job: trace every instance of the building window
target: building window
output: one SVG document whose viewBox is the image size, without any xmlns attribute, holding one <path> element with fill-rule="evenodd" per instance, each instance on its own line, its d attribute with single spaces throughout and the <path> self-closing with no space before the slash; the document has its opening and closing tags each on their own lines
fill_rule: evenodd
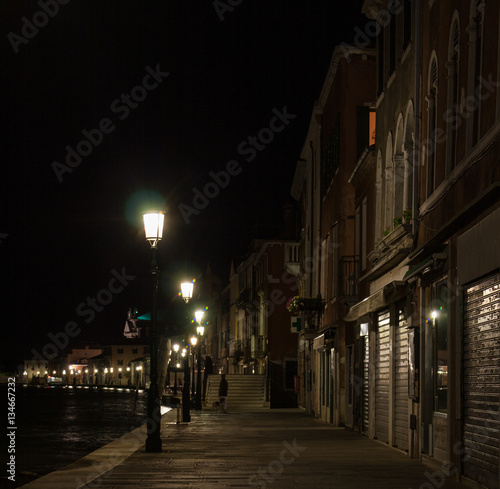
<svg viewBox="0 0 500 489">
<path fill-rule="evenodd" d="M 383 193 L 383 171 L 382 156 L 380 150 L 377 156 L 376 174 L 375 189 L 375 199 L 376 203 L 375 210 L 375 236 L 377 242 L 382 238 L 383 234 L 382 209 L 383 201 L 382 197 Z"/>
<path fill-rule="evenodd" d="M 389 75 L 392 75 L 396 68 L 396 15 L 393 7 L 390 10 L 389 35 Z M 394 1 L 393 6 L 394 8 Z"/>
<path fill-rule="evenodd" d="M 411 0 L 404 0 L 403 7 L 404 8 L 403 15 L 403 50 L 406 50 L 412 39 L 412 18 L 411 7 L 412 3 Z"/>
<path fill-rule="evenodd" d="M 356 256 L 360 256 L 361 252 L 361 238 L 362 240 L 361 233 L 361 206 L 357 206 L 355 209 L 355 235 L 354 252 Z M 364 267 L 361 268 L 364 269 Z"/>
<path fill-rule="evenodd" d="M 377 37 L 377 67 L 378 89 L 379 96 L 384 90 L 385 75 L 384 70 L 384 27 L 381 25 L 379 25 L 379 33 Z"/>
<path fill-rule="evenodd" d="M 368 209 L 367 202 L 367 197 L 364 198 L 362 202 L 361 215 L 361 266 L 362 270 L 365 270 L 367 265 L 366 256 L 367 258 L 367 207 Z"/>
<path fill-rule="evenodd" d="M 117 360 L 117 365 L 119 366 L 123 366 L 123 362 L 124 362 L 122 358 L 121 360 Z"/>
<path fill-rule="evenodd" d="M 393 140 L 392 133 L 389 133 L 386 145 L 386 149 L 384 171 L 384 187 L 383 191 L 384 205 L 384 234 L 387 234 L 392 229 L 394 216 L 394 170 L 393 147 Z"/>
<path fill-rule="evenodd" d="M 432 368 L 432 379 L 430 379 L 433 392 L 433 411 L 447 413 L 449 365 L 447 340 L 448 338 L 448 316 L 447 305 L 449 302 L 448 283 L 446 278 L 430 286 L 426 292 L 427 303 L 426 308 L 426 348 L 428 351 L 427 358 L 431 360 Z M 430 394 L 430 389 L 426 391 Z"/>
<path fill-rule="evenodd" d="M 335 118 L 332 131 L 327 141 L 325 142 L 321 160 L 321 172 L 322 192 L 322 196 L 324 196 L 329 187 L 332 180 L 337 172 L 340 162 L 340 112 L 338 112 Z"/>
<path fill-rule="evenodd" d="M 138 354 L 138 348 L 132 348 L 132 354 Z"/>
<path fill-rule="evenodd" d="M 431 62 L 429 75 L 427 100 L 428 104 L 428 112 L 427 121 L 428 125 L 427 136 L 427 182 L 426 193 L 428 198 L 434 191 L 436 186 L 436 153 L 437 109 L 438 68 L 437 65 L 437 61 L 434 57 Z"/>
<path fill-rule="evenodd" d="M 123 354 L 123 348 L 118 348 L 117 351 L 118 354 Z"/>
<path fill-rule="evenodd" d="M 332 255 L 331 264 L 331 297 L 334 298 L 338 296 L 339 290 L 339 279 L 340 275 L 339 266 L 339 241 L 338 226 L 339 225 L 335 224 L 329 237 L 328 245 L 329 251 Z"/>
<path fill-rule="evenodd" d="M 328 247 L 329 235 L 323 241 L 321 247 L 321 294 L 323 298 L 328 299 L 328 271 L 329 267 L 328 266 L 330 259 Z"/>
<path fill-rule="evenodd" d="M 413 103 L 410 101 L 407 111 L 405 125 L 405 133 L 403 153 L 404 161 L 404 182 L 403 209 L 407 217 L 411 217 L 412 213 L 413 188 L 414 158 L 414 126 L 415 122 L 414 117 Z"/>
<path fill-rule="evenodd" d="M 375 126 L 376 116 L 375 109 L 367 106 L 359 106 L 357 109 L 357 158 L 359 159 L 363 152 L 367 147 L 375 144 Z"/>
<path fill-rule="evenodd" d="M 448 85 L 446 121 L 447 121 L 447 137 L 446 160 L 446 174 L 450 173 L 456 164 L 457 129 L 460 124 L 458 106 L 459 108 L 459 89 L 458 85 L 459 65 L 460 36 L 458 18 L 454 20 L 450 32 L 448 59 L 447 65 L 448 71 Z"/>
<path fill-rule="evenodd" d="M 356 377 L 355 379 L 354 364 L 354 349 L 353 345 L 349 345 L 346 349 L 347 357 L 348 378 L 347 395 L 347 399 L 348 405 L 352 406 L 354 399 L 354 392 Z"/>
<path fill-rule="evenodd" d="M 474 97 L 475 102 L 478 103 L 475 93 L 478 93 L 482 68 L 483 36 L 483 32 L 485 8 L 485 0 L 472 0 L 470 23 L 468 27 L 469 35 L 469 73 L 468 88 L 469 96 Z M 467 149 L 469 150 L 478 142 L 480 133 L 480 106 L 473 111 L 472 116 L 468 118 L 467 135 Z"/>
<path fill-rule="evenodd" d="M 404 128 L 403 115 L 400 114 L 397 125 L 393 162 L 394 162 L 394 211 L 393 218 L 401 218 L 403 214 L 404 206 L 405 169 L 405 156 L 404 151 L 405 147 L 404 142 Z"/>
</svg>

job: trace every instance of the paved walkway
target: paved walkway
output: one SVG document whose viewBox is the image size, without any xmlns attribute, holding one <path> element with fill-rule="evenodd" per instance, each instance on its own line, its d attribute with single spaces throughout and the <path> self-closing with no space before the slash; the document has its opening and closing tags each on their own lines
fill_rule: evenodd
<svg viewBox="0 0 500 489">
<path fill-rule="evenodd" d="M 25 485 L 22 489 L 76 489 L 80 488 L 127 489 L 197 489 L 246 488 L 303 489 L 461 489 L 466 487 L 453 480 L 445 480 L 442 472 L 438 469 L 410 459 L 406 455 L 351 431 L 335 428 L 315 420 L 298 410 L 273 410 L 256 412 L 234 412 L 226 415 L 207 412 L 192 412 L 192 421 L 188 424 L 177 424 L 175 411 L 166 414 L 162 420 L 163 453 L 144 453 L 144 431 L 139 429 L 71 465 Z"/>
</svg>

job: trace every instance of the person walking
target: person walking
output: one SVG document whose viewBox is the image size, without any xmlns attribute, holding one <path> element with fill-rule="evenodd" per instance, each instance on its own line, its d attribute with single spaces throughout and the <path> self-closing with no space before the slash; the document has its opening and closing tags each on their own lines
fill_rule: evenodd
<svg viewBox="0 0 500 489">
<path fill-rule="evenodd" d="M 227 382 L 225 374 L 222 374 L 221 379 L 219 386 L 219 400 L 221 409 L 223 413 L 227 413 L 227 404 L 228 386 L 228 382 Z"/>
</svg>

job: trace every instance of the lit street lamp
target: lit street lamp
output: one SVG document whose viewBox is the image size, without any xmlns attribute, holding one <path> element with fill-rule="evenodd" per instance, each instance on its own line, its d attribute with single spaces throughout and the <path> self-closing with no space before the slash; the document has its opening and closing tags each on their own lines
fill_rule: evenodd
<svg viewBox="0 0 500 489">
<path fill-rule="evenodd" d="M 157 301 L 157 297 L 159 281 L 159 270 L 156 258 L 157 243 L 162 239 L 164 220 L 164 216 L 163 212 L 150 212 L 143 215 L 146 240 L 150 243 L 152 254 L 151 270 L 153 287 L 153 300 L 151 318 L 150 347 L 150 387 L 148 392 L 147 411 L 147 429 L 146 452 L 162 452 L 162 446 L 160 432 L 161 412 L 160 405 L 161 401 L 159 395 L 158 382 L 158 360 Z"/>
<path fill-rule="evenodd" d="M 175 354 L 174 373 L 174 396 L 178 395 L 177 394 L 177 366 L 176 361 L 177 363 L 177 353 L 179 350 L 179 346 L 178 344 L 174 344 L 173 347 Z"/>
<path fill-rule="evenodd" d="M 198 324 L 197 329 L 197 333 L 200 338 L 200 341 L 197 342 L 197 374 L 196 385 L 195 408 L 197 410 L 202 410 L 201 401 L 201 343 L 201 337 L 204 332 L 204 328 L 201 324 L 202 319 L 205 311 L 195 311 L 195 317 L 196 321 Z"/>
<path fill-rule="evenodd" d="M 190 413 L 190 381 L 189 358 L 188 354 L 184 359 L 184 382 L 182 392 L 182 410 L 183 422 L 191 422 Z M 193 291 L 194 285 L 193 281 L 189 282 L 185 282 L 181 284 L 181 295 L 186 304 L 192 299 L 193 295 Z"/>
<path fill-rule="evenodd" d="M 198 337 L 195 336 L 191 337 L 192 353 L 192 361 L 193 365 L 192 374 L 192 394 L 194 398 L 195 391 L 195 387 L 196 383 L 195 378 L 195 349 L 197 342 L 197 338 Z"/>
<path fill-rule="evenodd" d="M 184 301 L 187 303 L 192 299 L 193 295 L 193 291 L 194 285 L 193 281 L 189 282 L 187 282 L 181 283 L 181 295 Z"/>
</svg>

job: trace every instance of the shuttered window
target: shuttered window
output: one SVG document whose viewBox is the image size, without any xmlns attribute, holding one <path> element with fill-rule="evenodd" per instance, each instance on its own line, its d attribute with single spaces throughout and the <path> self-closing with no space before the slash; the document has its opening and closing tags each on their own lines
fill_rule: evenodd
<svg viewBox="0 0 500 489">
<path fill-rule="evenodd" d="M 406 319 L 403 310 L 399 310 L 398 324 L 396 330 L 395 336 L 394 367 L 395 370 L 394 375 L 395 380 L 394 411 L 395 415 L 394 426 L 394 445 L 402 450 L 408 451 L 408 353 L 408 332 Z"/>
<path fill-rule="evenodd" d="M 388 443 L 389 439 L 389 391 L 390 369 L 390 335 L 390 315 L 389 311 L 381 311 L 377 317 L 376 347 L 375 358 L 375 370 L 376 374 L 375 383 L 375 438 L 383 442 Z"/>
<path fill-rule="evenodd" d="M 500 273 L 467 287 L 464 301 L 463 390 L 464 399 L 463 428 L 464 445 L 469 456 L 464 461 L 463 471 L 465 476 L 491 489 L 498 489 L 499 459 L 499 414 L 500 382 Z"/>
</svg>

